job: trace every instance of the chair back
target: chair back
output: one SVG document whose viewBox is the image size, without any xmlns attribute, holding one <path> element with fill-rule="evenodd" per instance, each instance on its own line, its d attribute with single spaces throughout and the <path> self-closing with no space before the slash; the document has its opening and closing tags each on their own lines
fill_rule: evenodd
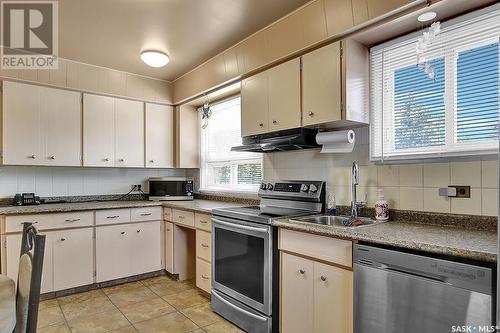
<svg viewBox="0 0 500 333">
<path fill-rule="evenodd" d="M 32 223 L 24 222 L 23 229 L 19 267 L 16 302 L 16 324 L 15 333 L 36 333 L 37 328 L 38 310 L 39 303 L 45 244 L 45 235 L 41 235 Z"/>
</svg>

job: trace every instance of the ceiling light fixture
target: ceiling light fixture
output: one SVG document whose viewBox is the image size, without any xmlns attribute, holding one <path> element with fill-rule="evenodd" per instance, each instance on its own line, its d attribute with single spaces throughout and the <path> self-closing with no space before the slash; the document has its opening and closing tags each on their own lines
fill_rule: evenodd
<svg viewBox="0 0 500 333">
<path fill-rule="evenodd" d="M 157 68 L 162 67 L 169 63 L 170 59 L 168 55 L 166 53 L 159 51 L 150 50 L 146 50 L 141 52 L 140 56 L 143 62 L 149 66 Z"/>
<path fill-rule="evenodd" d="M 420 22 L 426 22 L 432 20 L 437 16 L 436 12 L 430 11 L 428 12 L 426 12 L 418 16 L 417 20 Z"/>
</svg>

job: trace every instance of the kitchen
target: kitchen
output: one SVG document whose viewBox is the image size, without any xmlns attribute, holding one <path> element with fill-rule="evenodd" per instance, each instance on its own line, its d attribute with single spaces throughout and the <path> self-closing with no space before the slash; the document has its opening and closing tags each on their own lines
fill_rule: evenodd
<svg viewBox="0 0 500 333">
<path fill-rule="evenodd" d="M 498 145 L 500 5 L 490 0 L 399 0 L 153 1 L 60 1 L 2 2 L 0 214 L 0 332 L 438 332 L 493 332 L 499 323 L 497 294 L 498 214 Z M 26 65 L 32 58 L 40 60 L 36 68 Z"/>
</svg>

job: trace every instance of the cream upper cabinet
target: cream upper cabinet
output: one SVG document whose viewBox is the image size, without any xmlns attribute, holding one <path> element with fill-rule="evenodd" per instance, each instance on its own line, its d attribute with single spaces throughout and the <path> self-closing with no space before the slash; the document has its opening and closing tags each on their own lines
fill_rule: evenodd
<svg viewBox="0 0 500 333">
<path fill-rule="evenodd" d="M 380 16 L 398 8 L 409 3 L 414 0 L 366 0 L 368 9 L 368 14 L 370 19 Z"/>
<path fill-rule="evenodd" d="M 269 132 L 268 121 L 269 106 L 268 83 L 268 72 L 263 72 L 242 81 L 241 90 L 241 130 L 242 136 L 245 136 Z"/>
<path fill-rule="evenodd" d="M 174 160 L 174 111 L 172 106 L 161 105 L 157 104 L 146 103 L 145 115 L 146 127 L 145 131 L 146 167 L 155 168 L 171 168 L 175 167 Z"/>
<path fill-rule="evenodd" d="M 83 103 L 83 166 L 110 167 L 114 166 L 114 141 L 115 137 L 114 110 L 114 98 L 110 97 L 88 94 L 84 94 Z"/>
<path fill-rule="evenodd" d="M 46 160 L 42 163 L 46 165 L 69 166 L 80 166 L 82 162 L 81 142 L 82 138 L 81 134 L 82 130 L 81 105 L 81 94 L 78 92 L 49 88 L 41 87 L 41 113 L 43 124 L 43 133 L 45 133 L 45 155 L 40 157 Z"/>
<path fill-rule="evenodd" d="M 42 165 L 75 166 L 81 165 L 81 116 L 80 93 L 76 92 L 6 81 L 3 82 L 3 163 L 17 165 Z"/>
<path fill-rule="evenodd" d="M 341 69 L 340 42 L 336 42 L 307 54 L 302 57 L 302 103 L 303 117 L 302 122 L 304 126 L 313 125 L 333 121 L 341 120 Z"/>
<path fill-rule="evenodd" d="M 3 164 L 34 165 L 41 165 L 43 160 L 43 144 L 40 122 L 41 118 L 40 111 L 40 86 L 28 85 L 19 83 L 3 81 L 3 132 Z"/>
<path fill-rule="evenodd" d="M 313 261 L 286 253 L 282 253 L 281 282 L 281 327 L 283 333 L 300 333 L 312 331 L 314 317 L 313 308 L 314 303 L 313 296 L 313 285 L 314 275 Z"/>
<path fill-rule="evenodd" d="M 144 167 L 144 104 L 141 102 L 115 98 L 115 166 L 122 167 Z"/>
<path fill-rule="evenodd" d="M 268 70 L 268 92 L 269 106 L 268 127 L 270 132 L 292 128 L 296 128 L 301 126 L 300 84 L 300 59 L 297 58 Z"/>
</svg>

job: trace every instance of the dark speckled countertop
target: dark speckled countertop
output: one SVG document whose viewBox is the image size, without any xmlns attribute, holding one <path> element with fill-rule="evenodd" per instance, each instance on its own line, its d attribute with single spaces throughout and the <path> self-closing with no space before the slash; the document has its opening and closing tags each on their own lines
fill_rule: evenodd
<svg viewBox="0 0 500 333">
<path fill-rule="evenodd" d="M 497 262 L 497 233 L 493 231 L 473 230 L 449 226 L 395 221 L 384 222 L 358 227 L 340 227 L 320 225 L 285 219 L 273 221 L 273 225 L 283 228 L 298 231 L 356 241 L 361 241 L 426 252 L 454 256 L 481 261 L 492 262 Z"/>
</svg>

